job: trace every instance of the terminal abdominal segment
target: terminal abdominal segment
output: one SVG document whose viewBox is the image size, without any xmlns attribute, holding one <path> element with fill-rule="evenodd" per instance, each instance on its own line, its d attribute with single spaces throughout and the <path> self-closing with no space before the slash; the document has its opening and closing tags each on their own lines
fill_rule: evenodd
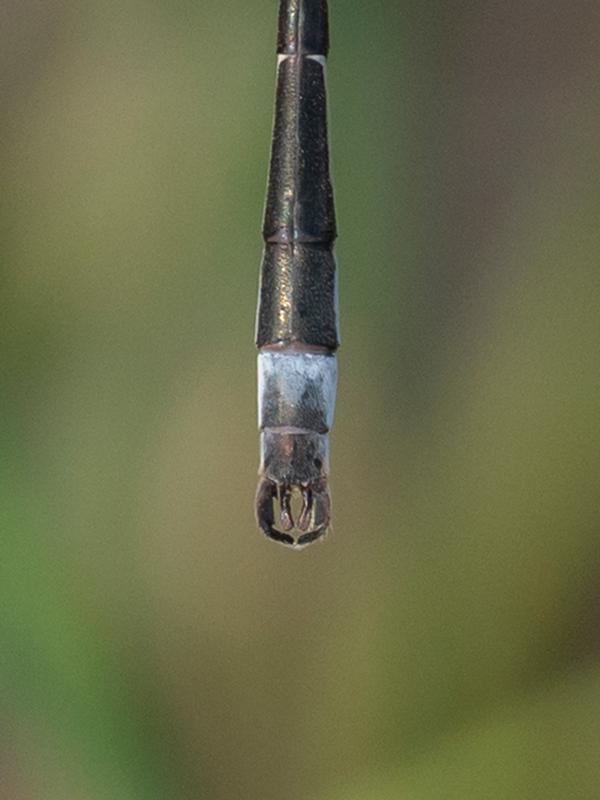
<svg viewBox="0 0 600 800">
<path fill-rule="evenodd" d="M 267 536 L 288 545 L 302 546 L 315 540 L 326 532 L 330 519 L 330 499 L 327 481 L 329 466 L 329 430 L 333 421 L 337 372 L 336 357 L 332 354 L 281 350 L 260 352 L 258 360 L 259 386 L 259 421 L 261 450 L 260 479 L 257 497 L 257 513 L 259 526 Z M 295 489 L 302 497 L 302 506 L 297 520 L 293 520 L 291 502 Z M 295 526 L 300 531 L 296 540 L 290 533 Z M 279 519 L 276 523 L 274 508 L 279 505 Z"/>
</svg>

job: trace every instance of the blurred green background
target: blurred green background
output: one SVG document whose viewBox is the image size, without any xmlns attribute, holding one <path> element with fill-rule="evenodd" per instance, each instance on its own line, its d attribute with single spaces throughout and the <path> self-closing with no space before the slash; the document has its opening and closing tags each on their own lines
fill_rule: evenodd
<svg viewBox="0 0 600 800">
<path fill-rule="evenodd" d="M 2 367 L 0 544 L 0 796 L 7 800 L 538 800 L 600 797 L 600 444 L 599 371 L 600 233 L 600 5 L 586 2 L 331 1 L 330 126 L 338 218 L 343 348 L 333 455 L 334 530 L 324 543 L 295 554 L 266 541 L 254 530 L 253 503 L 258 453 L 253 332 L 274 87 L 276 0 L 98 0 L 4 0 L 0 11 Z"/>
</svg>

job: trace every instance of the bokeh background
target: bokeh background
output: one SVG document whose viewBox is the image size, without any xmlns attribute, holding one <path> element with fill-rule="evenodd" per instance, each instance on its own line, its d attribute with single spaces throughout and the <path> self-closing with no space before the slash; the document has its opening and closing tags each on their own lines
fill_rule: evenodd
<svg viewBox="0 0 600 800">
<path fill-rule="evenodd" d="M 0 795 L 7 800 L 584 800 L 600 797 L 600 420 L 599 395 L 600 211 L 600 5 L 582 0 L 331 1 L 330 122 L 338 218 L 343 348 L 333 454 L 334 530 L 325 542 L 296 554 L 266 541 L 256 532 L 252 511 L 258 453 L 253 332 L 274 85 L 276 0 L 43 0 L 3 0 L 0 12 L 1 329 L 0 650 Z"/>
</svg>

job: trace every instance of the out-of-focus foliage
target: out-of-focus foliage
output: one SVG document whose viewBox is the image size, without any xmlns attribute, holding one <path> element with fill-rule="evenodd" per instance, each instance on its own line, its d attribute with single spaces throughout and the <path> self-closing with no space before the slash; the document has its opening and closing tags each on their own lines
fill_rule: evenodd
<svg viewBox="0 0 600 800">
<path fill-rule="evenodd" d="M 2 231 L 0 572 L 1 792 L 5 800 L 480 800 L 595 800 L 600 794 L 599 522 L 600 91 L 597 72 L 600 11 L 588 2 L 331 2 L 330 119 L 338 215 L 343 349 L 333 452 L 334 531 L 325 543 L 297 554 L 264 541 L 255 531 L 252 508 L 257 456 L 253 323 L 274 82 L 275 0 L 101 0 L 94 2 L 6 0 L 0 14 Z"/>
</svg>

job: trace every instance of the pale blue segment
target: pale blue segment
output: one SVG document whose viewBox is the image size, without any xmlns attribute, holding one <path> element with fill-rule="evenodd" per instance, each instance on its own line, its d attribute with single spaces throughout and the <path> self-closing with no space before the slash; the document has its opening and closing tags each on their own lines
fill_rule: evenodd
<svg viewBox="0 0 600 800">
<path fill-rule="evenodd" d="M 279 400 L 294 408 L 300 406 L 307 390 L 313 393 L 317 387 L 322 412 L 329 430 L 333 424 L 337 382 L 337 358 L 333 355 L 307 353 L 261 351 L 258 356 L 258 394 L 259 426 L 262 430 L 262 411 L 270 400 L 265 395 L 269 384 L 273 385 L 272 377 L 276 375 Z"/>
</svg>

